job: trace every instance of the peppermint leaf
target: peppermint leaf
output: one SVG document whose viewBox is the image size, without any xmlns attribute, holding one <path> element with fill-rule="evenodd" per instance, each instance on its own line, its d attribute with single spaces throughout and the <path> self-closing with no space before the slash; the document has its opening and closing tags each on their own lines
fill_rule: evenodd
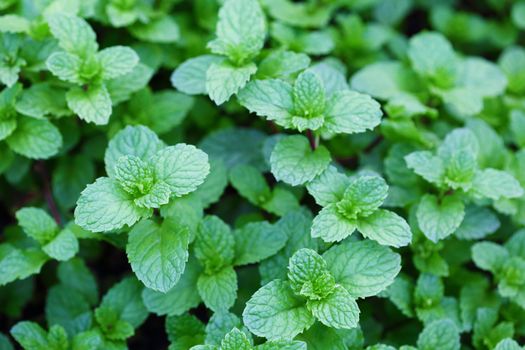
<svg viewBox="0 0 525 350">
<path fill-rule="evenodd" d="M 134 226 L 129 233 L 128 243 L 126 249 L 127 256 L 133 270 L 139 279 L 150 289 L 166 293 L 176 285 L 184 271 L 186 262 L 188 259 L 188 252 L 189 234 L 188 229 L 178 224 L 173 220 L 168 218 L 160 225 L 150 220 L 145 220 Z"/>
<path fill-rule="evenodd" d="M 280 280 L 276 280 L 264 286 L 257 291 L 246 304 L 246 308 L 243 312 L 243 320 L 248 329 L 257 336 L 264 337 L 271 340 L 276 339 L 291 339 L 313 324 L 314 318 L 308 310 L 303 301 L 294 295 L 288 283 Z"/>
<path fill-rule="evenodd" d="M 280 140 L 275 147 L 271 155 L 270 162 L 273 174 L 277 180 L 285 182 L 293 186 L 300 185 L 312 180 L 316 176 L 320 174 L 328 167 L 330 160 L 330 154 L 326 148 L 321 146 L 312 151 L 308 141 L 304 136 L 295 135 L 286 137 Z"/>
</svg>

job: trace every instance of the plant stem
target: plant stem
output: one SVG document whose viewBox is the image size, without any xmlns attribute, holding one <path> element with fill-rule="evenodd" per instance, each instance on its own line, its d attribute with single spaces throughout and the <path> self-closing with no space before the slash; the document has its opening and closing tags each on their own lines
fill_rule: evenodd
<svg viewBox="0 0 525 350">
<path fill-rule="evenodd" d="M 317 142 L 316 137 L 313 133 L 312 130 L 308 129 L 306 131 L 306 135 L 309 141 L 311 149 L 314 150 L 317 148 Z"/>
</svg>

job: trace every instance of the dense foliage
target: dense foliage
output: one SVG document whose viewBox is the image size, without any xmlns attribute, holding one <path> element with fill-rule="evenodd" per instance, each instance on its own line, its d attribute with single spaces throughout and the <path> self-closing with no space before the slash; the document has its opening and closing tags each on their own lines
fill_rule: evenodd
<svg viewBox="0 0 525 350">
<path fill-rule="evenodd" d="M 0 350 L 113 350 L 126 349 L 217 350 L 521 350 L 525 342 L 525 1 L 507 0 L 0 0 Z"/>
</svg>

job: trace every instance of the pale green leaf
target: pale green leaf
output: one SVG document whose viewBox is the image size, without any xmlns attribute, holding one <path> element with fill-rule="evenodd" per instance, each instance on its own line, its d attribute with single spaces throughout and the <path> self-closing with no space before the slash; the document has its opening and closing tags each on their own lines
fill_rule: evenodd
<svg viewBox="0 0 525 350">
<path fill-rule="evenodd" d="M 202 299 L 207 307 L 216 312 L 227 310 L 233 306 L 237 296 L 237 274 L 232 266 L 227 266 L 212 274 L 201 274 L 197 282 L 197 289 Z"/>
<path fill-rule="evenodd" d="M 225 61 L 221 63 L 212 63 L 208 69 L 206 75 L 206 90 L 212 100 L 218 105 L 220 105 L 227 101 L 235 94 L 246 85 L 252 75 L 256 72 L 257 68 L 253 62 L 239 67 L 231 65 L 229 62 Z M 238 0 L 229 0 L 233 2 Z"/>
<path fill-rule="evenodd" d="M 158 224 L 150 220 L 145 220 L 134 226 L 129 233 L 128 243 L 126 249 L 127 256 L 133 270 L 139 279 L 150 289 L 166 293 L 176 285 L 184 271 L 188 255 L 189 232 L 187 228 L 182 226 L 172 219 L 166 218 L 162 224 Z"/>
<path fill-rule="evenodd" d="M 112 79 L 130 73 L 139 62 L 139 57 L 133 49 L 123 46 L 114 46 L 112 47 L 106 48 L 98 52 L 96 56 L 102 68 L 102 74 L 104 79 Z"/>
<path fill-rule="evenodd" d="M 321 300 L 308 301 L 308 307 L 314 316 L 326 326 L 337 329 L 351 329 L 357 327 L 359 323 L 359 309 L 357 303 L 350 295 L 346 289 L 341 286 L 337 286 L 331 295 Z"/>
<path fill-rule="evenodd" d="M 75 211 L 75 222 L 84 229 L 95 232 L 104 232 L 119 229 L 126 225 L 130 226 L 134 224 L 142 218 L 149 217 L 153 212 L 149 209 L 141 208 L 135 205 L 132 198 L 118 186 L 116 182 L 109 178 L 103 177 L 98 179 L 92 184 L 88 185 L 79 197 Z"/>
<path fill-rule="evenodd" d="M 422 197 L 417 209 L 416 215 L 418 221 L 419 227 L 426 237 L 432 241 L 437 242 L 449 236 L 457 230 L 463 220 L 465 214 L 464 205 L 461 199 L 457 196 L 446 196 L 439 200 L 436 196 L 427 194 Z"/>
<path fill-rule="evenodd" d="M 412 238 L 411 230 L 404 218 L 391 211 L 379 209 L 371 215 L 357 221 L 357 229 L 366 237 L 374 240 L 383 245 L 393 246 L 398 248 L 407 245 L 411 242 Z"/>
<path fill-rule="evenodd" d="M 300 185 L 312 180 L 318 175 L 322 173 L 328 166 L 331 159 L 329 151 L 323 146 L 318 147 L 314 150 L 311 149 L 307 138 L 300 135 L 296 135 L 286 137 L 280 140 L 275 147 L 271 155 L 270 161 L 272 173 L 278 181 L 283 181 L 293 186 Z"/>
<path fill-rule="evenodd" d="M 337 283 L 341 284 L 350 294 L 353 298 L 361 298 L 376 295 L 393 283 L 394 279 L 401 269 L 401 257 L 386 247 L 380 245 L 374 241 L 366 240 L 367 241 L 353 242 L 347 241 L 328 250 L 323 256 L 327 263 L 329 268 Z"/>
<path fill-rule="evenodd" d="M 257 291 L 246 304 L 243 314 L 244 323 L 252 333 L 258 336 L 267 338 L 271 340 L 276 339 L 291 339 L 311 326 L 314 322 L 314 317 L 306 307 L 304 301 L 295 296 L 287 282 L 276 280 L 264 286 Z"/>
<path fill-rule="evenodd" d="M 6 140 L 10 148 L 15 152 L 31 159 L 47 159 L 55 155 L 62 146 L 63 140 L 59 131 L 52 123 L 47 120 L 42 120 L 31 118 L 19 118 L 16 129 Z"/>
</svg>

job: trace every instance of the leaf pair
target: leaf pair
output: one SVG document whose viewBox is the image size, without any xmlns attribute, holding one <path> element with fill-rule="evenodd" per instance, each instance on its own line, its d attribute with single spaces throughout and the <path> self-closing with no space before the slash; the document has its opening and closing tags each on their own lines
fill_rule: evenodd
<svg viewBox="0 0 525 350">
<path fill-rule="evenodd" d="M 340 241 L 348 237 L 357 229 L 366 237 L 374 240 L 381 244 L 397 247 L 408 245 L 413 237 L 409 226 L 403 218 L 391 211 L 379 208 L 387 198 L 388 192 L 388 186 L 382 177 L 364 175 L 351 178 L 339 173 L 334 167 L 329 167 L 325 172 L 307 185 L 308 191 L 323 208 L 314 219 L 311 231 L 313 237 L 319 237 L 328 242 Z"/>
<path fill-rule="evenodd" d="M 216 39 L 208 43 L 208 47 L 215 55 L 205 55 L 190 59 L 181 65 L 174 73 L 171 78 L 174 86 L 181 91 L 190 94 L 196 94 L 207 93 L 214 102 L 219 105 L 227 101 L 242 88 L 243 88 L 257 70 L 257 66 L 252 61 L 260 52 L 264 44 L 266 33 L 266 26 L 264 14 L 257 0 L 226 0 L 219 12 L 219 19 L 216 29 Z"/>
<path fill-rule="evenodd" d="M 405 156 L 406 165 L 420 176 L 441 190 L 441 196 L 427 194 L 422 197 L 416 213 L 420 229 L 431 240 L 435 242 L 448 236 L 457 230 L 462 222 L 465 214 L 463 201 L 466 196 L 462 194 L 475 198 L 486 198 L 494 200 L 519 197 L 523 194 L 523 190 L 517 180 L 507 172 L 491 168 L 480 169 L 478 163 L 480 146 L 476 135 L 468 129 L 464 128 L 454 130 L 447 135 L 435 154 L 429 151 L 417 151 Z M 451 196 L 454 191 L 461 191 Z"/>
<path fill-rule="evenodd" d="M 209 165 L 207 155 L 193 146 L 184 144 L 166 147 L 154 132 L 143 126 L 128 127 L 118 133 L 110 142 L 106 151 L 105 158 L 106 170 L 109 176 L 99 178 L 82 192 L 75 210 L 75 219 L 78 225 L 93 232 L 101 232 L 119 229 L 126 225 L 131 226 L 142 218 L 149 218 L 152 214 L 154 209 L 168 203 L 171 197 L 179 197 L 194 191 L 203 183 L 209 172 Z"/>
<path fill-rule="evenodd" d="M 290 259 L 288 271 L 288 281 L 277 279 L 265 285 L 257 291 L 247 303 L 243 315 L 244 323 L 253 334 L 270 339 L 291 339 L 313 325 L 316 319 L 329 327 L 337 329 L 349 329 L 357 326 L 359 317 L 359 309 L 354 299 L 375 295 L 392 283 L 400 268 L 400 256 L 394 253 L 388 248 L 371 241 L 346 242 L 338 246 L 333 247 L 321 256 L 311 249 L 300 249 Z"/>
<path fill-rule="evenodd" d="M 200 224 L 194 246 L 194 253 L 204 270 L 200 275 L 197 282 L 197 289 L 207 307 L 217 312 L 231 309 L 237 297 L 237 275 L 233 267 L 256 263 L 273 255 L 285 245 L 287 237 L 273 226 L 266 222 L 249 223 L 241 228 L 232 232 L 228 225 L 216 216 L 206 216 Z"/>
<path fill-rule="evenodd" d="M 503 246 L 492 242 L 480 242 L 475 244 L 472 248 L 472 257 L 475 264 L 483 270 L 490 271 L 494 276 L 498 282 L 498 291 L 501 296 L 509 298 L 525 309 L 525 230 L 520 230 L 513 235 Z"/>
<path fill-rule="evenodd" d="M 61 80 L 73 85 L 66 94 L 68 107 L 86 121 L 102 125 L 107 123 L 112 111 L 112 100 L 107 87 L 107 82 L 131 72 L 137 65 L 139 61 L 138 55 L 130 48 L 122 46 L 115 46 L 98 51 L 98 46 L 95 33 L 86 21 L 78 17 L 61 14 L 55 14 L 49 17 L 49 24 L 52 34 L 58 41 L 60 46 L 64 51 L 54 53 L 48 57 L 46 64 L 49 70 Z"/>
<path fill-rule="evenodd" d="M 249 83 L 239 94 L 239 102 L 250 111 L 266 118 L 285 128 L 303 131 L 308 129 L 316 131 L 321 135 L 328 136 L 340 133 L 360 133 L 375 128 L 380 122 L 382 114 L 379 104 L 369 96 L 346 89 L 327 90 L 322 74 L 310 69 L 300 74 L 292 85 L 284 80 L 278 79 L 256 80 Z"/>
</svg>

